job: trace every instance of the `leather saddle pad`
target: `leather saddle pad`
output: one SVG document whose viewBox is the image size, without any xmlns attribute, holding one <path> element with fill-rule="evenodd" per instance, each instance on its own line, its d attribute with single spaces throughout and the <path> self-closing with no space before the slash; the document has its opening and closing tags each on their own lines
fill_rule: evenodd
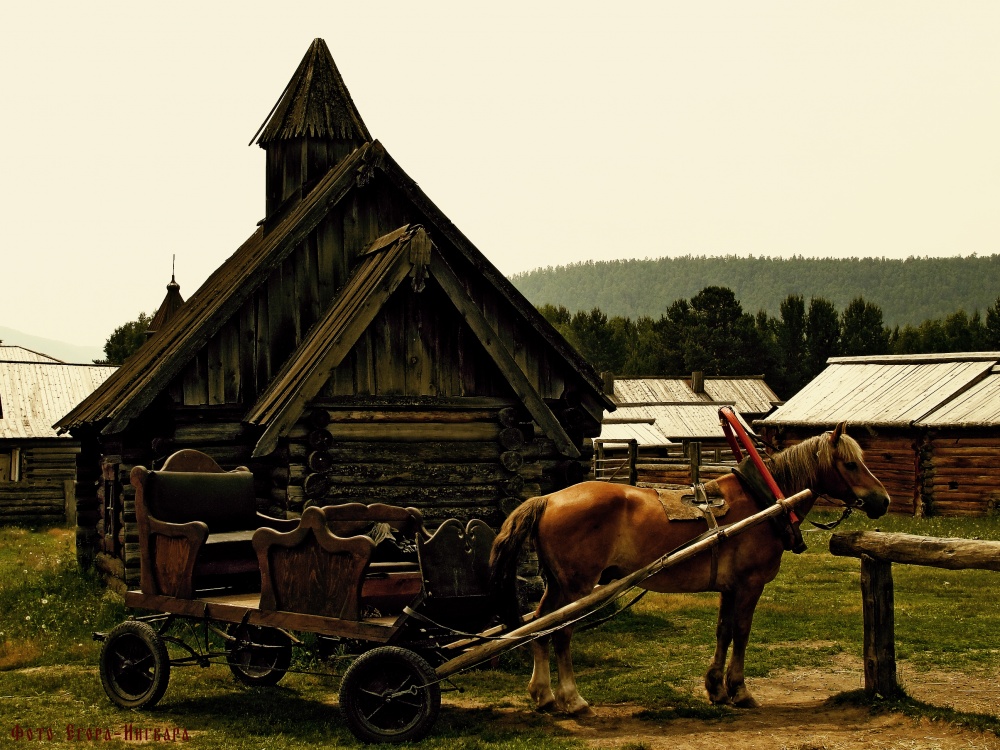
<svg viewBox="0 0 1000 750">
<path fill-rule="evenodd" d="M 687 488 L 674 490 L 657 488 L 656 491 L 667 518 L 671 521 L 696 520 L 704 521 L 705 517 L 700 508 L 690 503 L 692 492 Z M 725 499 L 719 496 L 710 496 L 708 500 L 714 504 L 709 507 L 712 514 L 717 518 L 723 517 L 728 511 L 729 506 Z M 682 499 L 686 494 L 690 499 L 686 502 Z"/>
</svg>

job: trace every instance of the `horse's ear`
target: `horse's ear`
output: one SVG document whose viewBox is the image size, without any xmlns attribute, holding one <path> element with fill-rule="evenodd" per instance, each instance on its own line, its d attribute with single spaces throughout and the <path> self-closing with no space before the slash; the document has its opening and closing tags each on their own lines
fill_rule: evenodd
<svg viewBox="0 0 1000 750">
<path fill-rule="evenodd" d="M 835 447 L 838 443 L 842 435 L 845 434 L 846 430 L 847 422 L 840 422 L 836 427 L 831 436 L 830 440 L 831 444 Z"/>
</svg>

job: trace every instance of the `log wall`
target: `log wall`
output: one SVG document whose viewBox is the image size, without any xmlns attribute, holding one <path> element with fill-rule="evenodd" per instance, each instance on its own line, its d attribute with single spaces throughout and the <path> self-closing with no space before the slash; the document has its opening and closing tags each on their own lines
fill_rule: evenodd
<svg viewBox="0 0 1000 750">
<path fill-rule="evenodd" d="M 553 443 L 544 437 L 514 400 L 473 397 L 427 400 L 420 403 L 387 399 L 366 406 L 355 400 L 317 399 L 288 435 L 288 465 L 272 469 L 271 499 L 296 514 L 309 505 L 382 502 L 420 508 L 429 526 L 451 517 L 462 519 L 480 518 L 496 528 L 511 510 L 527 498 L 550 492 L 589 476 L 589 441 L 579 462 L 560 457 Z"/>
<path fill-rule="evenodd" d="M 80 450 L 80 441 L 63 438 L 0 442 L 0 451 L 9 455 L 16 449 L 20 477 L 19 481 L 0 481 L 0 524 L 11 525 L 60 524 L 69 521 L 75 524 L 76 504 L 75 500 L 76 458 Z"/>
<path fill-rule="evenodd" d="M 921 458 L 924 471 L 922 489 L 926 506 L 936 514 L 954 516 L 978 516 L 995 512 L 1000 506 L 1000 434 L 960 432 L 929 435 L 923 443 Z"/>
</svg>

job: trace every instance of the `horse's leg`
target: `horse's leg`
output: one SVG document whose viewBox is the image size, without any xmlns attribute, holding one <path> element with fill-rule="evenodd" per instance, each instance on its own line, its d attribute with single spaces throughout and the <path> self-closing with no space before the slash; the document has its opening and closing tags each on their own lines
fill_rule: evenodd
<svg viewBox="0 0 1000 750">
<path fill-rule="evenodd" d="M 729 696 L 734 705 L 744 708 L 753 708 L 759 705 L 746 688 L 744 680 L 744 664 L 746 649 L 750 634 L 754 612 L 763 590 L 763 585 L 739 588 L 735 596 L 735 603 L 733 637 L 733 651 L 726 674 L 726 685 Z"/>
<path fill-rule="evenodd" d="M 547 711 L 553 709 L 557 703 L 551 687 L 549 655 L 549 637 L 546 636 L 530 642 L 533 659 L 533 667 L 532 674 L 528 687 L 530 696 L 535 702 L 538 711 Z"/>
<path fill-rule="evenodd" d="M 532 674 L 528 687 L 530 696 L 535 702 L 537 709 L 543 711 L 550 710 L 556 706 L 556 699 L 551 688 L 551 680 L 549 654 L 549 637 L 545 636 L 530 642 L 533 659 L 533 667 Z M 556 598 L 551 583 L 545 590 L 537 608 L 536 615 L 540 617 L 555 609 L 550 603 Z"/>
<path fill-rule="evenodd" d="M 553 642 L 557 663 L 559 684 L 556 691 L 556 705 L 561 711 L 571 714 L 584 714 L 590 712 L 589 705 L 579 694 L 575 679 L 570 646 L 572 634 L 572 627 L 566 627 L 553 634 Z"/>
<path fill-rule="evenodd" d="M 720 594 L 719 610 L 716 630 L 717 644 L 713 660 L 705 677 L 705 685 L 710 701 L 716 704 L 728 703 L 730 699 L 725 682 L 725 668 L 729 647 L 733 638 L 735 603 L 735 594 L 731 591 L 725 591 Z"/>
</svg>

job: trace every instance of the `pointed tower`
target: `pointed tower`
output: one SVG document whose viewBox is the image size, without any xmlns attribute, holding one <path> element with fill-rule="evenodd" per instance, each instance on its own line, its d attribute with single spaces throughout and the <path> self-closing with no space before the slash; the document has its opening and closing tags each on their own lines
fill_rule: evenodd
<svg viewBox="0 0 1000 750">
<path fill-rule="evenodd" d="M 286 199 L 307 192 L 332 167 L 371 137 L 355 106 L 325 42 L 317 37 L 312 43 L 261 130 L 256 142 L 267 152 L 266 185 L 266 214 L 269 218 Z"/>
<path fill-rule="evenodd" d="M 167 294 L 151 320 L 146 332 L 147 339 L 151 337 L 168 323 L 183 304 L 184 300 L 180 294 L 179 289 L 179 285 L 175 280 L 174 274 L 172 273 L 171 281 L 167 285 Z"/>
</svg>

